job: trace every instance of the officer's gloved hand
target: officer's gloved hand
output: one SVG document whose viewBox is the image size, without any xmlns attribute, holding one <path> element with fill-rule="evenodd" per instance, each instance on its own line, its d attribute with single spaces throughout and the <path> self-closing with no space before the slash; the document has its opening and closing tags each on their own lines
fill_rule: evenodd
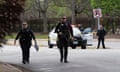
<svg viewBox="0 0 120 72">
<path fill-rule="evenodd" d="M 57 33 L 60 35 L 62 35 L 62 32 Z"/>
<path fill-rule="evenodd" d="M 73 42 L 74 38 L 74 37 L 70 37 L 70 38 Z"/>
</svg>

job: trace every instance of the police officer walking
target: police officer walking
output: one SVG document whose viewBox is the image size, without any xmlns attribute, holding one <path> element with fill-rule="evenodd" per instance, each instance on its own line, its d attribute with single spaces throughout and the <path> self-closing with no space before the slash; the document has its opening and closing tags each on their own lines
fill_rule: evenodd
<svg viewBox="0 0 120 72">
<path fill-rule="evenodd" d="M 16 44 L 16 40 L 20 39 L 19 40 L 20 45 L 22 52 L 22 63 L 24 64 L 28 63 L 29 64 L 30 50 L 30 49 L 32 42 L 31 42 L 33 38 L 36 43 L 35 37 L 31 29 L 28 28 L 28 26 L 27 22 L 23 22 L 22 27 L 22 28 L 18 33 L 15 39 L 14 44 L 15 45 Z"/>
<path fill-rule="evenodd" d="M 100 26 L 100 30 L 97 31 L 98 40 L 98 44 L 97 49 L 99 49 L 100 43 L 101 41 L 102 43 L 102 45 L 105 50 L 105 46 L 104 41 L 105 39 L 104 38 L 107 32 L 105 30 L 101 24 Z"/>
<path fill-rule="evenodd" d="M 60 62 L 63 62 L 64 59 L 64 63 L 68 63 L 67 56 L 68 58 L 68 48 L 70 39 L 74 38 L 73 37 L 73 33 L 72 28 L 70 24 L 67 20 L 67 17 L 65 16 L 63 16 L 61 20 L 61 23 L 60 21 L 56 27 L 55 32 L 56 33 L 58 34 L 58 38 L 57 45 L 60 51 Z"/>
</svg>

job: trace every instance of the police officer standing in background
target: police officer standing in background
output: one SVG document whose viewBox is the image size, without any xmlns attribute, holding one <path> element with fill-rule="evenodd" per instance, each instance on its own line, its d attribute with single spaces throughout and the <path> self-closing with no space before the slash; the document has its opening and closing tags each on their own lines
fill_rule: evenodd
<svg viewBox="0 0 120 72">
<path fill-rule="evenodd" d="M 97 49 L 99 49 L 100 43 L 102 40 L 102 45 L 105 50 L 105 46 L 104 42 L 105 38 L 104 38 L 106 34 L 107 33 L 102 25 L 100 25 L 100 28 L 97 32 L 98 40 L 98 44 Z"/>
<path fill-rule="evenodd" d="M 29 64 L 30 51 L 31 43 L 32 45 L 32 40 L 33 38 L 36 43 L 35 37 L 32 31 L 28 26 L 27 22 L 23 22 L 22 27 L 22 28 L 18 33 L 15 39 L 14 44 L 16 44 L 16 40 L 20 39 L 19 40 L 20 46 L 21 46 L 22 54 L 22 63 L 24 64 L 28 63 Z"/>
<path fill-rule="evenodd" d="M 65 16 L 63 16 L 61 20 L 61 23 L 60 21 L 56 27 L 55 32 L 56 33 L 58 34 L 58 38 L 57 45 L 60 51 L 60 62 L 63 62 L 64 59 L 64 63 L 68 63 L 67 57 L 68 55 L 68 47 L 70 39 L 73 39 L 73 33 L 72 28 L 70 24 L 67 20 L 67 17 Z"/>
<path fill-rule="evenodd" d="M 83 26 L 81 25 L 83 24 L 78 24 L 78 27 L 81 32 L 85 31 L 84 30 Z"/>
</svg>

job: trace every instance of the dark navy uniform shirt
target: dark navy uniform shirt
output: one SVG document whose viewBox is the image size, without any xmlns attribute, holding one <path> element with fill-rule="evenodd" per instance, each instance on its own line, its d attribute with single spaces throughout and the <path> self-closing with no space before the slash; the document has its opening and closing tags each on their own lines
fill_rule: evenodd
<svg viewBox="0 0 120 72">
<path fill-rule="evenodd" d="M 20 41 L 31 41 L 33 38 L 35 41 L 35 37 L 31 29 L 23 29 L 19 31 L 16 37 L 16 41 L 18 39 L 20 39 Z"/>
<path fill-rule="evenodd" d="M 105 36 L 107 32 L 103 29 L 97 31 L 97 36 L 100 38 L 104 38 L 104 36 Z"/>
</svg>

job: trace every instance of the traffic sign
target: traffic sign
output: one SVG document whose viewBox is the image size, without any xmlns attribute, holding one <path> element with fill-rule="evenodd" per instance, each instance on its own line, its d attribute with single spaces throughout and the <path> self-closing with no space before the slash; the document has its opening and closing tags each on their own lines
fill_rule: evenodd
<svg viewBox="0 0 120 72">
<path fill-rule="evenodd" d="M 102 17 L 102 12 L 100 8 L 96 9 L 93 9 L 93 14 L 94 18 Z"/>
</svg>

